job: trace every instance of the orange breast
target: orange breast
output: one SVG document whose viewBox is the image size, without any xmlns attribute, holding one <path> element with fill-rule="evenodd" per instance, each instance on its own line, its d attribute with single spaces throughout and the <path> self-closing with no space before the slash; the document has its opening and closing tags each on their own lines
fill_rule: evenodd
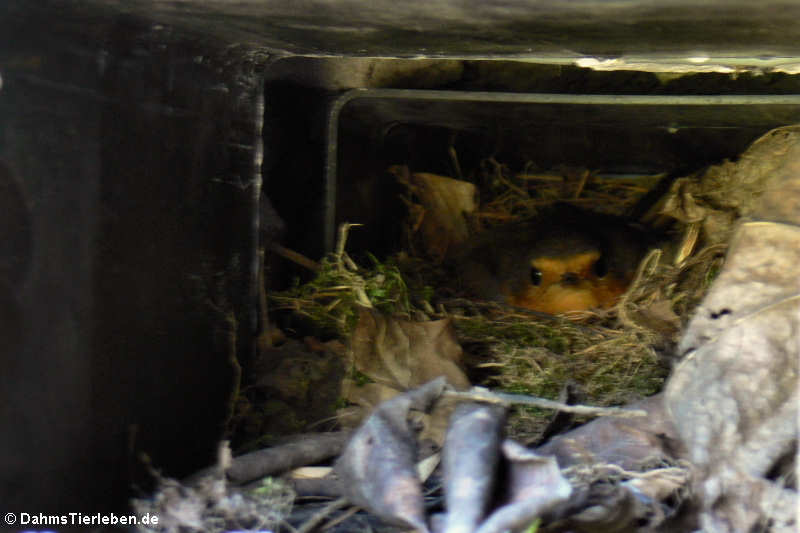
<svg viewBox="0 0 800 533">
<path fill-rule="evenodd" d="M 625 219 L 578 210 L 561 206 L 557 210 L 529 219 L 490 229 L 476 236 L 474 242 L 456 259 L 462 287 L 470 294 L 485 300 L 503 301 L 507 304 L 553 314 L 591 309 L 613 307 L 627 288 L 645 251 L 647 239 L 641 230 L 630 225 Z"/>
<path fill-rule="evenodd" d="M 537 257 L 530 261 L 531 281 L 512 288 L 508 283 L 502 286 L 507 304 L 553 314 L 597 308 L 607 308 L 613 306 L 627 287 L 627 280 L 620 279 L 597 268 L 598 261 L 602 261 L 600 251 L 589 251 L 566 256 L 554 257 Z"/>
</svg>

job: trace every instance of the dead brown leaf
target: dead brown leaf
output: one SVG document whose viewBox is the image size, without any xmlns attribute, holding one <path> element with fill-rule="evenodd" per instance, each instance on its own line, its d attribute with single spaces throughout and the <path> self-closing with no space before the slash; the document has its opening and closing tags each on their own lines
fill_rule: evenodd
<svg viewBox="0 0 800 533">
<path fill-rule="evenodd" d="M 445 376 L 449 384 L 458 389 L 467 389 L 471 385 L 460 367 L 463 352 L 455 337 L 455 332 L 449 319 L 421 322 L 417 322 L 386 316 L 372 309 L 362 309 L 351 342 L 349 354 L 353 368 L 377 383 L 402 391 L 413 388 L 440 376 Z"/>
<path fill-rule="evenodd" d="M 346 378 L 342 384 L 342 397 L 355 406 L 339 411 L 338 420 L 345 427 L 355 427 L 368 415 L 372 409 L 388 399 L 443 375 L 449 384 L 458 389 L 467 389 L 471 385 L 460 367 L 463 352 L 456 340 L 454 330 L 449 320 L 417 322 L 386 316 L 373 309 L 362 309 L 348 351 L 349 366 L 373 382 L 364 384 L 358 383 L 353 378 Z M 423 417 L 419 422 L 424 426 L 421 437 L 442 446 L 448 418 L 454 407 L 453 402 L 439 402 L 432 413 Z"/>
<path fill-rule="evenodd" d="M 677 179 L 655 210 L 660 215 L 687 223 L 701 223 L 704 242 L 709 245 L 728 241 L 732 233 L 736 220 L 742 216 L 751 216 L 753 211 L 761 204 L 753 200 L 762 196 L 769 202 L 773 212 L 796 213 L 800 200 L 788 201 L 780 188 L 775 189 L 773 177 L 782 170 L 784 166 L 796 160 L 797 145 L 800 141 L 800 126 L 789 126 L 770 131 L 757 140 L 734 162 L 727 161 L 709 168 L 700 175 Z M 798 186 L 796 179 L 792 188 L 796 191 Z M 790 184 L 784 183 L 783 188 Z"/>
<path fill-rule="evenodd" d="M 627 470 L 638 470 L 644 466 L 663 459 L 674 460 L 680 457 L 679 443 L 677 441 L 677 432 L 663 405 L 663 396 L 659 394 L 633 404 L 628 407 L 646 411 L 648 415 L 644 417 L 624 418 L 608 416 L 600 418 L 556 437 L 536 449 L 537 453 L 556 456 L 560 466 L 564 468 L 575 465 L 608 464 L 617 465 Z"/>
<path fill-rule="evenodd" d="M 674 372 L 666 387 L 666 403 L 689 453 L 688 458 L 698 470 L 694 489 L 701 505 L 700 519 L 703 530 L 726 531 L 748 531 L 770 523 L 770 531 L 796 531 L 797 490 L 785 487 L 776 470 L 787 457 L 797 457 L 800 348 L 797 333 L 800 329 L 800 233 L 797 207 L 800 203 L 797 173 L 800 168 L 800 135 L 795 128 L 774 131 L 757 144 L 769 161 L 744 160 L 750 167 L 772 169 L 770 180 L 759 182 L 759 190 L 768 192 L 748 209 L 753 220 L 741 224 L 736 230 L 724 268 L 693 317 L 679 347 L 681 353 L 688 354 Z"/>
<path fill-rule="evenodd" d="M 558 504 L 568 499 L 572 493 L 572 487 L 562 474 L 554 458 L 542 456 L 511 440 L 506 440 L 502 446 L 503 453 L 508 463 L 508 502 L 495 510 L 481 525 L 475 533 L 500 533 L 512 530 L 519 530 L 531 524 L 536 518 L 549 511 Z"/>
<path fill-rule="evenodd" d="M 413 197 L 418 203 L 409 206 L 413 216 L 411 225 L 412 232 L 419 232 L 426 255 L 437 261 L 443 260 L 451 250 L 469 237 L 469 229 L 465 215 L 473 213 L 477 208 L 477 190 L 474 184 L 464 181 L 429 173 L 410 173 L 408 168 L 403 166 L 394 166 L 389 169 L 397 178 L 400 183 L 408 187 Z"/>
<path fill-rule="evenodd" d="M 391 522 L 412 526 L 421 532 L 428 531 L 421 486 L 416 467 L 416 437 L 408 422 L 410 410 L 426 412 L 440 396 L 447 383 L 442 377 L 381 404 L 354 434 L 335 465 L 335 471 L 340 479 L 346 496 L 350 501 Z"/>
<path fill-rule="evenodd" d="M 451 417 L 443 452 L 444 486 L 447 513 L 445 519 L 445 531 L 475 531 L 485 516 L 491 503 L 499 461 L 503 430 L 507 412 L 503 406 L 478 403 L 463 403 L 456 408 Z"/>
<path fill-rule="evenodd" d="M 666 337 L 671 337 L 679 332 L 680 326 L 680 318 L 672 309 L 672 305 L 670 301 L 665 299 L 659 299 L 647 306 L 641 307 L 633 312 L 635 322 L 648 329 L 656 332 Z"/>
</svg>

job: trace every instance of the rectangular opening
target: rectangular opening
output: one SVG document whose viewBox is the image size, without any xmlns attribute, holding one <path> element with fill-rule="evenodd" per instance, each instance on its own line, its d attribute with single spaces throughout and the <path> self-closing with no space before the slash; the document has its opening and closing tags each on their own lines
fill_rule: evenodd
<svg viewBox="0 0 800 533">
<path fill-rule="evenodd" d="M 334 102 L 329 118 L 325 216 L 325 246 L 332 250 L 337 224 L 347 221 L 366 225 L 352 235 L 351 247 L 384 254 L 396 246 L 404 210 L 397 197 L 399 188 L 387 171 L 391 165 L 407 165 L 413 171 L 469 178 L 484 159 L 491 157 L 519 172 L 527 166 L 543 171 L 567 167 L 582 167 L 601 174 L 620 175 L 650 175 L 681 170 L 688 172 L 738 156 L 754 140 L 774 127 L 800 122 L 800 95 L 716 96 L 536 94 L 383 89 L 349 91 Z"/>
</svg>

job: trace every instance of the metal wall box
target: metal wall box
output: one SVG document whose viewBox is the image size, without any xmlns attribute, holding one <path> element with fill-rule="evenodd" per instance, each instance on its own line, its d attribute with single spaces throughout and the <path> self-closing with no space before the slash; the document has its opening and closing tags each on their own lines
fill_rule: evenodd
<svg viewBox="0 0 800 533">
<path fill-rule="evenodd" d="M 447 146 L 454 145 L 464 171 L 492 153 L 497 160 L 520 168 L 528 160 L 545 169 L 561 166 L 579 166 L 610 173 L 656 173 L 698 168 L 738 156 L 754 140 L 772 128 L 800 122 L 800 95 L 737 95 L 715 96 L 535 94 L 416 90 L 372 89 L 346 92 L 333 103 L 329 118 L 326 188 L 326 248 L 332 249 L 336 225 L 344 221 L 364 223 L 367 227 L 353 233 L 351 243 L 381 252 L 393 240 L 392 217 L 403 216 L 396 199 L 396 187 L 385 171 L 392 164 L 410 164 L 413 171 L 427 171 L 453 175 Z"/>
</svg>

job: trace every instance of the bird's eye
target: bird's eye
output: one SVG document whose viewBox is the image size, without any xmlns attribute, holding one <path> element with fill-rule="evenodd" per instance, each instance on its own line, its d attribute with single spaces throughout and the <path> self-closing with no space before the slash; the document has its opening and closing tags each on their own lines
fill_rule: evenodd
<svg viewBox="0 0 800 533">
<path fill-rule="evenodd" d="M 608 265 L 604 257 L 602 255 L 593 265 L 592 269 L 595 276 L 599 278 L 604 278 L 608 273 Z"/>
<path fill-rule="evenodd" d="M 531 283 L 535 286 L 540 286 L 542 279 L 542 273 L 539 269 L 535 267 L 531 267 L 530 272 L 530 279 Z"/>
</svg>

